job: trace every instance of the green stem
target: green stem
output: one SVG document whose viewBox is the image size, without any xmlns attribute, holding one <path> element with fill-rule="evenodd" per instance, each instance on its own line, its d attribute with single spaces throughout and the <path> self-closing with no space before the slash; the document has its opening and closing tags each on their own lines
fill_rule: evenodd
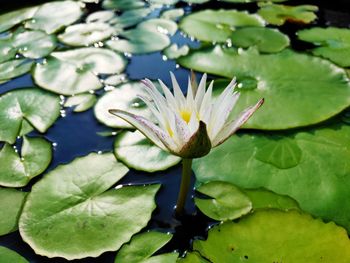
<svg viewBox="0 0 350 263">
<path fill-rule="evenodd" d="M 192 159 L 182 159 L 182 177 L 181 182 L 180 189 L 176 206 L 176 215 L 178 216 L 182 214 L 183 212 L 187 194 L 189 189 L 192 171 L 191 166 L 192 168 Z"/>
</svg>

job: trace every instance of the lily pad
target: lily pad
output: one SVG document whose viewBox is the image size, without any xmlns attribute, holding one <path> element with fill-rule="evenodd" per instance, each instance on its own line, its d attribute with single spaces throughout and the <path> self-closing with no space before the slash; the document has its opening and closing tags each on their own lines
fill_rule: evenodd
<svg viewBox="0 0 350 263">
<path fill-rule="evenodd" d="M 97 11 L 92 13 L 87 16 L 86 21 L 88 23 L 106 23 L 110 21 L 111 19 L 115 17 L 115 12 L 110 10 L 105 10 L 101 11 Z"/>
<path fill-rule="evenodd" d="M 13 78 L 15 78 L 24 74 L 31 70 L 33 63 L 32 61 L 25 59 L 15 59 L 17 60 L 12 60 L 4 62 L 0 64 L 0 81 L 7 81 Z"/>
<path fill-rule="evenodd" d="M 195 203 L 198 208 L 206 215 L 211 218 L 220 221 L 224 221 L 236 219 L 250 212 L 252 208 L 252 204 L 249 198 L 241 191 L 234 185 L 229 183 L 216 181 L 212 181 L 200 186 L 195 190 L 211 198 L 195 198 Z"/>
<path fill-rule="evenodd" d="M 103 86 L 98 77 L 97 74 L 113 74 L 122 72 L 126 65 L 126 60 L 120 55 L 110 50 L 98 48 L 83 48 L 61 52 L 56 52 L 52 53 L 45 63 L 39 64 L 36 65 L 33 76 L 36 83 L 41 87 L 59 94 L 68 95 L 73 95 L 101 88 Z"/>
<path fill-rule="evenodd" d="M 112 9 L 122 11 L 141 8 L 145 6 L 145 2 L 141 0 L 132 0 L 134 1 L 126 0 L 104 0 L 102 3 L 102 7 L 106 9 Z"/>
<path fill-rule="evenodd" d="M 44 31 L 49 34 L 54 33 L 78 20 L 83 14 L 82 7 L 78 2 L 74 1 L 56 1 L 52 2 L 46 3 L 38 7 L 36 11 L 32 16 L 30 20 L 25 23 L 25 27 L 36 30 L 40 30 Z"/>
<path fill-rule="evenodd" d="M 179 253 L 169 253 L 151 256 L 171 240 L 172 235 L 154 231 L 147 232 L 135 235 L 131 240 L 129 244 L 125 244 L 119 251 L 115 259 L 115 263 L 127 263 L 131 262 L 154 263 L 159 262 L 175 263 Z"/>
<path fill-rule="evenodd" d="M 286 129 L 319 123 L 339 113 L 350 105 L 350 83 L 344 70 L 327 61 L 316 57 L 287 50 L 274 54 L 259 54 L 254 50 L 243 51 L 238 53 L 233 49 L 216 46 L 193 51 L 187 56 L 181 57 L 177 60 L 179 64 L 191 69 L 223 76 L 231 79 L 235 75 L 239 83 L 248 80 L 254 84 L 245 86 L 238 85 L 237 90 L 242 94 L 231 116 L 236 116 L 240 111 L 256 103 L 260 98 L 265 98 L 265 105 L 245 124 L 245 128 L 272 130 Z M 222 82 L 216 82 L 216 88 L 220 87 L 218 91 L 222 90 L 230 80 Z"/>
<path fill-rule="evenodd" d="M 1 246 L 0 247 L 0 262 L 4 262 L 4 263 L 8 262 L 25 263 L 29 263 L 27 260 L 17 253 L 16 252 L 9 249 L 5 247 Z"/>
<path fill-rule="evenodd" d="M 126 39 L 115 39 L 106 42 L 107 46 L 114 50 L 121 52 L 125 52 L 129 53 L 138 54 L 148 53 L 162 50 L 170 44 L 170 40 L 167 34 L 173 34 L 177 31 L 177 26 L 175 22 L 169 20 L 161 19 L 151 19 L 137 25 L 135 29 L 128 30 L 119 34 Z"/>
<path fill-rule="evenodd" d="M 317 19 L 315 12 L 318 12 L 318 7 L 314 5 L 304 5 L 294 6 L 280 5 L 268 3 L 263 3 L 259 5 L 260 9 L 258 10 L 258 14 L 266 20 L 269 24 L 278 25 L 282 25 L 287 22 L 302 24 L 308 24 Z"/>
<path fill-rule="evenodd" d="M 193 166 L 198 182 L 205 182 L 217 180 L 229 182 L 243 188 L 254 188 L 263 187 L 279 194 L 287 195 L 296 200 L 301 209 L 326 220 L 332 220 L 350 230 L 350 194 L 348 190 L 350 186 L 350 165 L 348 161 L 350 157 L 350 126 L 344 125 L 334 125 L 328 127 L 286 135 L 277 140 L 276 135 L 249 134 L 232 137 L 222 145 L 212 150 L 210 154 L 203 158 L 194 161 Z M 297 154 L 301 155 L 297 164 L 280 167 L 281 163 L 289 164 L 289 159 L 295 158 L 295 150 L 286 151 L 277 144 L 285 144 L 285 139 L 292 140 L 299 150 Z M 267 158 L 261 158 L 264 153 Z M 281 158 L 287 161 L 281 162 Z M 270 155 L 274 150 L 275 154 Z M 271 147 L 267 147 L 270 143 Z"/>
<path fill-rule="evenodd" d="M 166 48 L 163 52 L 165 56 L 169 59 L 175 59 L 181 56 L 184 56 L 188 54 L 190 50 L 188 46 L 186 45 L 184 45 L 180 47 L 179 48 L 177 44 L 172 44 L 172 45 Z"/>
<path fill-rule="evenodd" d="M 36 88 L 29 88 L 23 89 L 13 90 L 5 94 L 0 97 L 0 141 L 5 141 L 11 144 L 15 142 L 17 136 L 22 135 L 21 130 L 25 122 L 26 122 L 39 131 L 43 133 L 54 123 L 59 116 L 60 107 L 58 95 L 56 96 Z M 26 128 L 27 132 L 31 129 Z"/>
<path fill-rule="evenodd" d="M 31 18 L 35 13 L 37 11 L 38 7 L 29 7 L 27 8 L 23 8 L 10 12 L 5 13 L 1 15 L 0 16 L 0 32 L 3 32 L 9 29 L 10 29 L 16 25 L 21 23 L 26 20 Z"/>
<path fill-rule="evenodd" d="M 304 41 L 310 42 L 318 46 L 320 46 L 312 50 L 314 55 L 323 57 L 329 59 L 335 63 L 343 67 L 350 67 L 350 29 L 329 27 L 327 28 L 320 28 L 316 27 L 316 28 L 298 31 L 298 38 Z"/>
<path fill-rule="evenodd" d="M 114 143 L 114 152 L 118 160 L 119 160 L 126 164 L 130 168 L 134 168 L 134 169 L 148 172 L 152 172 L 165 170 L 179 163 L 181 160 L 180 158 L 169 153 L 159 148 L 143 135 L 138 131 L 133 132 L 126 132 L 119 134 Z"/>
<path fill-rule="evenodd" d="M 75 112 L 81 112 L 85 111 L 89 109 L 96 103 L 97 99 L 95 95 L 93 94 L 87 93 L 85 94 L 79 94 L 68 98 L 65 103 L 64 106 L 66 107 L 70 107 L 75 106 L 74 111 Z"/>
<path fill-rule="evenodd" d="M 324 223 L 320 220 L 314 219 L 308 215 L 302 214 L 296 211 L 284 212 L 277 210 L 267 210 L 257 212 L 240 220 L 238 223 L 228 222 L 216 226 L 209 231 L 208 239 L 205 241 L 198 240 L 194 242 L 193 248 L 211 262 L 257 262 L 261 263 L 282 262 L 307 262 L 311 263 L 322 262 L 333 262 L 342 263 L 349 262 L 350 258 L 350 242 L 346 232 L 343 228 L 337 226 L 333 223 Z"/>
<path fill-rule="evenodd" d="M 12 40 L 12 35 L 8 35 L 5 37 L 1 37 L 0 40 L 0 63 L 1 63 L 14 58 L 17 52 L 12 46 L 11 44 Z"/>
<path fill-rule="evenodd" d="M 127 168 L 116 160 L 113 154 L 98 154 L 92 153 L 87 156 L 78 158 L 66 165 L 59 166 L 50 172 L 32 188 L 32 192 L 28 196 L 19 223 L 19 228 L 22 238 L 34 249 L 37 254 L 49 257 L 62 257 L 69 260 L 87 257 L 96 257 L 106 251 L 116 251 L 136 233 L 146 226 L 155 207 L 154 197 L 160 185 L 142 186 L 129 186 L 118 189 L 109 189 L 128 172 Z"/>
<path fill-rule="evenodd" d="M 4 235 L 17 230 L 18 228 L 18 221 L 22 208 L 27 193 L 20 191 L 14 189 L 0 188 L 0 198 L 1 202 L 0 205 L 0 209 L 2 212 L 0 215 L 0 236 Z M 3 262 L 0 257 L 0 262 Z M 1 156 L 1 151 L 0 154 Z"/>
<path fill-rule="evenodd" d="M 185 263 L 210 263 L 210 262 L 201 257 L 199 253 L 195 251 L 193 252 L 187 252 L 185 256 L 186 257 L 180 258 L 179 257 L 178 262 Z"/>
<path fill-rule="evenodd" d="M 174 9 L 170 9 L 163 12 L 161 14 L 160 18 L 166 19 L 173 20 L 175 21 L 181 17 L 185 14 L 185 12 L 183 8 L 176 8 Z"/>
<path fill-rule="evenodd" d="M 134 128 L 130 124 L 119 118 L 109 113 L 109 109 L 118 109 L 127 111 L 144 117 L 149 119 L 153 119 L 153 116 L 151 112 L 143 101 L 136 96 L 141 95 L 147 97 L 148 96 L 144 89 L 144 85 L 140 82 L 129 82 L 120 85 L 115 89 L 103 95 L 98 101 L 95 106 L 94 111 L 96 118 L 102 123 L 110 127 L 117 128 Z"/>
<path fill-rule="evenodd" d="M 47 141 L 43 139 L 39 138 L 29 138 L 23 137 L 23 143 L 20 156 L 11 145 L 7 144 L 4 145 L 0 152 L 0 161 L 2 164 L 0 168 L 0 185 L 8 187 L 22 187 L 26 185 L 31 179 L 45 171 L 51 161 L 52 155 L 51 144 Z"/>
<path fill-rule="evenodd" d="M 73 46 L 87 46 L 104 40 L 116 33 L 116 29 L 105 23 L 89 23 L 85 24 L 84 23 L 80 24 L 77 24 L 67 27 L 63 34 L 60 34 L 58 37 L 60 41 L 66 44 Z"/>
<path fill-rule="evenodd" d="M 232 33 L 231 38 L 232 44 L 238 47 L 249 48 L 247 47 L 256 46 L 259 51 L 269 53 L 279 52 L 288 46 L 290 42 L 288 37 L 276 29 L 267 28 L 263 27 L 248 27 L 246 28 L 242 28 L 238 29 Z"/>
<path fill-rule="evenodd" d="M 247 13 L 234 10 L 205 10 L 198 12 L 194 13 L 187 16 L 182 19 L 179 24 L 180 29 L 190 36 L 202 41 L 217 42 L 226 42 L 230 38 L 233 31 L 240 27 L 247 26 L 264 26 L 264 22 L 259 16 Z"/>
<path fill-rule="evenodd" d="M 115 26 L 118 28 L 125 28 L 133 26 L 139 23 L 145 19 L 152 11 L 152 9 L 150 8 L 141 8 L 137 9 L 134 9 L 126 11 L 125 11 L 120 15 L 116 16 L 108 22 L 110 23 L 110 24 Z"/>
</svg>

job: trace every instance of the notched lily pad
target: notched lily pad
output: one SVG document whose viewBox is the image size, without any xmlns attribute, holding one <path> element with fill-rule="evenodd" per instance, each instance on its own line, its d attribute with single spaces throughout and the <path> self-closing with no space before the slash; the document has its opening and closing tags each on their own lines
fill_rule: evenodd
<svg viewBox="0 0 350 263">
<path fill-rule="evenodd" d="M 87 93 L 85 94 L 80 94 L 73 96 L 69 97 L 66 101 L 64 105 L 66 107 L 71 107 L 75 106 L 74 108 L 74 112 L 82 112 L 87 110 L 94 106 L 97 100 L 96 96 L 93 94 Z"/>
<path fill-rule="evenodd" d="M 119 263 L 140 262 L 147 263 L 166 262 L 168 263 L 173 262 L 175 263 L 179 253 L 169 253 L 151 256 L 171 240 L 172 236 L 173 235 L 154 231 L 147 232 L 135 235 L 131 240 L 129 244 L 126 244 L 119 250 L 115 259 L 115 263 Z"/>
<path fill-rule="evenodd" d="M 146 226 L 155 207 L 154 198 L 160 186 L 156 185 L 144 186 L 129 186 L 116 189 L 109 189 L 128 172 L 127 168 L 116 160 L 113 154 L 97 154 L 93 153 L 84 157 L 78 158 L 66 165 L 62 165 L 46 174 L 44 178 L 34 185 L 28 197 L 19 221 L 19 228 L 22 238 L 34 249 L 37 254 L 49 257 L 62 257 L 69 260 L 87 257 L 96 257 L 106 251 L 116 251 L 136 233 Z"/>
<path fill-rule="evenodd" d="M 110 127 L 117 128 L 132 128 L 134 127 L 123 120 L 109 113 L 109 109 L 118 109 L 127 111 L 144 117 L 149 119 L 153 119 L 151 112 L 143 101 L 136 96 L 140 95 L 148 97 L 147 93 L 144 91 L 145 87 L 141 82 L 128 82 L 118 86 L 113 90 L 104 94 L 98 101 L 95 106 L 94 110 L 95 116 L 100 122 Z"/>
<path fill-rule="evenodd" d="M 36 65 L 33 76 L 36 83 L 41 87 L 59 94 L 68 95 L 74 95 L 101 88 L 103 86 L 97 75 L 100 74 L 113 74 L 122 72 L 126 65 L 126 60 L 120 55 L 110 50 L 90 47 L 92 48 L 83 48 L 61 52 L 55 52 L 43 63 Z"/>
<path fill-rule="evenodd" d="M 169 59 L 175 59 L 181 56 L 184 56 L 188 54 L 190 50 L 188 46 L 186 45 L 184 45 L 180 47 L 179 48 L 177 44 L 172 44 L 172 45 L 166 48 L 163 52 L 165 56 Z"/>
<path fill-rule="evenodd" d="M 226 222 L 212 228 L 209 232 L 208 239 L 204 241 L 198 240 L 194 242 L 193 248 L 211 262 L 257 262 L 261 263 L 282 262 L 307 262 L 311 263 L 322 262 L 335 262 L 344 263 L 350 261 L 350 242 L 346 232 L 343 228 L 336 226 L 333 222 L 329 223 L 325 223 L 308 215 L 295 211 L 285 212 L 270 209 L 258 211 L 242 219 L 238 223 L 230 222 Z"/>
<path fill-rule="evenodd" d="M 218 46 L 194 50 L 187 55 L 177 59 L 178 63 L 185 67 L 195 70 L 214 74 L 230 78 L 224 82 L 217 81 L 214 85 L 215 89 L 222 90 L 235 75 L 240 83 L 247 79 L 252 85 L 236 86 L 241 96 L 232 114 L 232 118 L 248 106 L 253 105 L 261 98 L 265 98 L 265 103 L 243 127 L 248 128 L 271 130 L 277 130 L 305 126 L 321 122 L 339 113 L 350 106 L 350 82 L 345 71 L 326 60 L 305 54 L 297 53 L 287 49 L 279 53 L 269 54 L 259 54 L 255 49 L 239 52 L 233 49 L 225 48 Z"/>
<path fill-rule="evenodd" d="M 26 7 L 28 8 L 23 8 L 10 12 L 5 13 L 1 15 L 0 16 L 0 32 L 3 32 L 9 29 L 10 29 L 16 25 L 21 23 L 26 20 L 31 18 L 35 13 L 37 11 L 38 7 Z"/>
<path fill-rule="evenodd" d="M 318 7 L 314 5 L 304 5 L 294 6 L 280 5 L 268 3 L 260 3 L 260 8 L 257 13 L 266 20 L 269 24 L 278 25 L 282 25 L 287 22 L 302 24 L 308 24 L 317 19 L 315 12 L 318 12 Z"/>
<path fill-rule="evenodd" d="M 350 185 L 350 165 L 348 161 L 350 157 L 350 126 L 345 125 L 334 125 L 318 129 L 313 129 L 307 132 L 300 132 L 287 135 L 281 140 L 277 140 L 273 137 L 260 134 L 248 134 L 232 137 L 222 145 L 212 150 L 210 154 L 194 161 L 193 166 L 198 182 L 206 182 L 216 180 L 229 182 L 243 188 L 256 188 L 263 187 L 276 193 L 290 196 L 297 201 L 301 209 L 323 219 L 334 221 L 350 230 L 350 194 L 348 190 Z M 282 156 L 271 154 L 272 149 L 269 144 L 275 149 L 281 149 L 286 146 L 286 140 L 290 148 L 290 142 L 298 147 L 297 152 L 301 151 L 301 155 L 297 165 L 288 165 L 290 168 L 280 168 L 270 163 L 291 164 L 295 149 L 290 152 L 286 151 Z"/>
<path fill-rule="evenodd" d="M 210 198 L 195 198 L 195 203 L 198 208 L 206 215 L 211 218 L 220 221 L 224 221 L 236 219 L 250 212 L 252 208 L 252 204 L 249 198 L 238 188 L 232 184 L 225 182 L 216 181 L 212 181 L 200 186 L 195 190 L 205 195 Z"/>
<path fill-rule="evenodd" d="M 0 188 L 0 211 L 2 211 L 0 215 L 0 236 L 4 235 L 17 230 L 18 228 L 18 221 L 22 208 L 27 193 L 14 189 Z M 0 262 L 3 262 L 0 257 Z M 1 150 L 0 155 L 1 156 Z"/>
<path fill-rule="evenodd" d="M 350 67 L 350 30 L 343 28 L 336 28 L 332 27 L 324 28 L 315 27 L 310 29 L 298 31 L 298 38 L 304 41 L 310 42 L 318 46 L 312 50 L 312 53 L 317 56 L 320 56 L 326 58 L 343 67 Z"/>
<path fill-rule="evenodd" d="M 54 123 L 59 116 L 60 110 L 59 97 L 36 88 L 23 88 L 21 89 L 13 90 L 5 94 L 0 97 L 0 141 L 5 141 L 11 144 L 15 142 L 17 136 L 23 135 L 23 127 L 26 127 L 26 131 L 29 132 L 32 127 L 43 133 Z"/>
<path fill-rule="evenodd" d="M 118 135 L 114 143 L 114 152 L 118 160 L 120 160 L 124 163 L 130 168 L 134 168 L 134 169 L 148 172 L 152 172 L 165 170 L 179 163 L 181 159 L 159 148 L 143 135 L 138 131 L 133 132 L 125 132 Z"/>
<path fill-rule="evenodd" d="M 234 10 L 206 10 L 198 12 L 189 15 L 183 18 L 182 19 L 179 24 L 180 29 L 190 36 L 195 38 L 199 40 L 211 42 L 225 42 L 230 38 L 233 31 L 240 27 L 247 26 L 264 26 L 264 20 L 259 17 L 260 16 L 250 14 L 246 12 L 242 12 Z"/>
<path fill-rule="evenodd" d="M 21 152 L 19 155 L 12 145 L 6 143 L 3 147 L 0 152 L 0 163 L 2 164 L 0 168 L 0 185 L 8 187 L 23 187 L 34 177 L 41 174 L 47 168 L 51 161 L 52 155 L 52 151 L 50 143 L 44 139 L 40 138 L 30 138 L 24 137 Z"/>
</svg>

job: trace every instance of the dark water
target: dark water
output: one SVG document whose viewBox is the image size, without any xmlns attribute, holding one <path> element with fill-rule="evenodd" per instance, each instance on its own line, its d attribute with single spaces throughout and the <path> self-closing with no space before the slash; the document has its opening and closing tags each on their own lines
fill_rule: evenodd
<svg viewBox="0 0 350 263">
<path fill-rule="evenodd" d="M 161 183 L 162 187 L 157 196 L 157 207 L 147 229 L 158 229 L 164 232 L 170 232 L 174 234 L 173 240 L 160 251 L 167 252 L 177 250 L 181 253 L 189 248 L 194 237 L 205 238 L 207 227 L 214 223 L 195 209 L 192 198 L 194 194 L 193 190 L 189 195 L 186 207 L 186 215 L 180 219 L 174 219 L 173 208 L 176 202 L 181 171 L 180 164 L 166 171 L 149 174 L 132 170 L 119 182 L 123 184 L 140 184 Z M 43 136 L 55 144 L 53 158 L 48 170 L 54 169 L 57 165 L 70 162 L 78 156 L 84 156 L 91 152 L 110 152 L 113 148 L 114 137 L 104 137 L 97 134 L 98 132 L 111 131 L 111 129 L 97 122 L 91 109 L 82 113 L 75 113 L 67 108 L 65 117 L 60 117 L 44 136 L 34 132 L 29 135 Z M 126 72 L 129 79 L 138 80 L 146 77 L 152 79 L 161 78 L 168 86 L 170 82 L 169 71 L 173 71 L 182 87 L 187 87 L 186 83 L 188 76 L 188 70 L 178 67 L 173 60 L 164 61 L 160 52 L 150 54 L 131 56 Z M 318 21 L 310 25 L 350 27 L 350 3 L 346 0 L 323 3 L 319 1 L 294 1 L 288 2 L 292 5 L 303 4 L 317 4 L 320 8 Z M 16 251 L 26 258 L 31 262 L 68 262 L 62 259 L 50 259 L 36 255 L 30 247 L 22 241 L 18 231 L 13 233 L 0 237 L 0 245 L 8 247 Z M 30 75 L 24 75 L 0 86 L 0 95 L 12 89 L 34 86 Z M 219 2 L 214 2 L 191 7 L 195 10 L 207 8 L 232 8 L 256 11 L 256 4 L 239 5 Z M 308 46 L 296 40 L 294 32 L 303 27 L 299 25 L 288 25 L 281 27 L 282 31 L 290 36 L 293 48 L 297 50 L 304 50 Z M 37 3 L 42 1 L 18 1 L 14 2 L 0 1 L 0 12 L 15 9 L 33 2 Z M 73 262 L 114 262 L 115 252 L 108 252 L 95 259 L 88 259 L 78 260 Z M 172 38 L 172 42 L 180 44 L 188 44 L 194 47 L 200 45 L 177 33 Z M 40 180 L 40 176 L 32 180 L 26 190 L 30 190 L 30 188 L 36 181 Z M 96 9 L 96 5 L 87 5 L 92 10 Z M 185 3 L 179 3 L 176 7 L 185 7 Z M 159 9 L 151 15 L 156 16 Z M 192 187 L 194 182 L 192 177 Z"/>
</svg>

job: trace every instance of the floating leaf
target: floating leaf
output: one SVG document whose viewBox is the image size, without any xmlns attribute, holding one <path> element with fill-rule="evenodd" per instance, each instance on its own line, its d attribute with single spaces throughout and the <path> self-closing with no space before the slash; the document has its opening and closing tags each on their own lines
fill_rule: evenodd
<svg viewBox="0 0 350 263">
<path fill-rule="evenodd" d="M 104 0 L 102 3 L 102 7 L 108 9 L 113 9 L 117 10 L 122 11 L 141 8 L 145 6 L 145 2 L 141 0 L 132 0 L 134 1 L 126 0 Z"/>
<path fill-rule="evenodd" d="M 238 223 L 230 222 L 226 222 L 212 228 L 209 232 L 207 241 L 196 240 L 193 246 L 202 256 L 211 262 L 257 262 L 261 263 L 282 262 L 307 262 L 311 263 L 322 262 L 333 262 L 342 263 L 349 262 L 350 258 L 350 243 L 346 231 L 342 228 L 337 226 L 333 223 L 324 223 L 320 220 L 314 219 L 310 216 L 296 211 L 284 212 L 277 210 L 262 210 L 242 219 Z"/>
<path fill-rule="evenodd" d="M 315 28 L 304 30 L 298 31 L 298 38 L 304 41 L 310 42 L 316 45 L 316 46 L 320 46 L 312 50 L 314 55 L 323 57 L 329 59 L 335 63 L 343 67 L 350 67 L 350 29 L 329 27 L 327 28 Z"/>
<path fill-rule="evenodd" d="M 94 111 L 96 118 L 102 123 L 110 127 L 117 128 L 134 128 L 130 124 L 119 118 L 109 113 L 109 109 L 115 109 L 124 110 L 144 117 L 149 119 L 153 119 L 151 112 L 143 101 L 136 96 L 140 95 L 149 97 L 144 89 L 144 85 L 139 82 L 129 82 L 120 85 L 115 89 L 105 94 L 100 98 L 95 106 Z"/>
<path fill-rule="evenodd" d="M 89 109 L 96 103 L 97 99 L 95 95 L 93 94 L 87 93 L 85 94 L 81 94 L 70 97 L 67 99 L 64 105 L 66 107 L 68 107 L 77 106 L 74 108 L 74 112 L 81 112 L 85 111 Z"/>
<path fill-rule="evenodd" d="M 15 263 L 29 263 L 27 260 L 17 253 L 16 252 L 9 249 L 5 247 L 0 246 L 0 262 L 8 263 L 12 262 Z"/>
<path fill-rule="evenodd" d="M 11 60 L 0 64 L 0 81 L 7 81 L 11 79 L 11 78 L 15 78 L 29 72 L 33 64 L 33 62 L 26 59 L 17 59 L 15 60 Z"/>
<path fill-rule="evenodd" d="M 0 163 L 2 163 L 0 170 L 0 185 L 10 187 L 20 187 L 24 186 L 34 177 L 41 174 L 47 168 L 51 161 L 52 155 L 51 144 L 47 141 L 43 139 L 39 138 L 28 138 L 24 137 L 20 157 L 12 146 L 8 144 L 4 145 L 0 152 Z"/>
<path fill-rule="evenodd" d="M 14 58 L 16 54 L 16 50 L 13 48 L 11 44 L 12 40 L 11 35 L 8 35 L 8 36 L 0 38 L 0 63 L 11 59 Z"/>
<path fill-rule="evenodd" d="M 199 40 L 205 41 L 216 42 L 226 42 L 230 38 L 233 31 L 237 28 L 245 26 L 264 26 L 264 22 L 259 16 L 250 14 L 246 12 L 242 12 L 234 10 L 206 10 L 198 12 L 189 15 L 183 18 L 180 22 L 179 27 L 187 34 Z"/>
<path fill-rule="evenodd" d="M 28 196 L 19 223 L 20 235 L 34 249 L 37 254 L 49 257 L 63 257 L 69 260 L 87 257 L 96 257 L 106 251 L 114 251 L 119 249 L 124 243 L 129 241 L 132 235 L 138 232 L 147 225 L 155 206 L 154 197 L 160 185 L 142 186 L 130 186 L 107 190 L 127 173 L 128 169 L 116 160 L 113 154 L 98 154 L 92 153 L 87 156 L 79 158 L 68 164 L 59 166 L 50 172 L 32 188 L 32 192 Z"/>
<path fill-rule="evenodd" d="M 205 198 L 195 198 L 195 203 L 198 208 L 206 215 L 211 218 L 219 221 L 223 221 L 236 219 L 250 212 L 252 208 L 252 204 L 249 198 L 241 191 L 234 185 L 229 183 L 216 181 L 212 181 L 200 186 L 195 190 L 209 197 L 209 199 Z"/>
<path fill-rule="evenodd" d="M 261 188 L 259 189 L 244 189 L 242 190 L 245 194 L 251 200 L 252 204 L 254 210 L 258 209 L 273 208 L 282 210 L 286 211 L 292 209 L 300 210 L 297 202 L 293 199 L 288 196 L 284 195 L 280 195 L 268 190 Z"/>
<path fill-rule="evenodd" d="M 176 8 L 174 9 L 170 9 L 163 12 L 162 13 L 160 17 L 161 18 L 165 19 L 174 20 L 174 21 L 178 19 L 184 15 L 184 13 L 185 13 L 183 8 Z"/>
<path fill-rule="evenodd" d="M 88 46 L 97 42 L 102 41 L 108 38 L 113 34 L 116 33 L 116 29 L 113 28 L 109 25 L 105 23 L 88 23 L 86 24 L 77 24 L 67 27 L 63 34 L 60 34 L 58 37 L 60 41 L 66 44 L 73 46 Z"/>
<path fill-rule="evenodd" d="M 318 11 L 318 7 L 314 5 L 304 5 L 294 6 L 280 5 L 268 3 L 262 3 L 258 12 L 258 14 L 264 18 L 269 24 L 278 25 L 282 25 L 286 22 L 299 23 L 306 24 L 310 23 L 316 19 L 317 17 L 315 14 L 316 11 Z"/>
<path fill-rule="evenodd" d="M 119 135 L 116 139 L 114 145 L 114 152 L 118 160 L 122 161 L 124 163 L 129 167 L 134 169 L 139 170 L 150 172 L 165 170 L 179 163 L 181 159 L 178 157 L 170 154 L 159 148 L 143 135 L 138 131 L 133 132 L 125 132 Z"/>
<path fill-rule="evenodd" d="M 107 45 L 112 49 L 120 52 L 124 52 L 136 54 L 148 53 L 158 51 L 163 49 L 170 44 L 170 40 L 167 34 L 173 34 L 177 31 L 177 26 L 175 22 L 169 20 L 161 19 L 151 19 L 141 23 L 134 29 L 128 30 L 119 34 L 126 39 L 116 39 L 107 41 Z"/>
<path fill-rule="evenodd" d="M 102 84 L 96 75 L 97 74 L 113 74 L 122 72 L 126 65 L 126 60 L 120 55 L 110 50 L 98 48 L 82 48 L 61 52 L 56 52 L 52 53 L 45 63 L 36 65 L 33 76 L 36 83 L 43 88 L 64 95 L 73 95 L 101 88 Z"/>
<path fill-rule="evenodd" d="M 105 11 L 97 11 L 92 13 L 87 16 L 86 21 L 88 23 L 105 23 L 109 21 L 116 16 L 114 11 L 107 10 L 103 10 Z"/>
<path fill-rule="evenodd" d="M 36 30 L 40 30 L 44 31 L 49 34 L 55 33 L 64 27 L 69 25 L 75 22 L 81 17 L 83 13 L 80 4 L 74 1 L 58 1 L 46 3 L 38 7 L 38 8 L 30 20 L 25 23 L 25 27 Z"/>
<path fill-rule="evenodd" d="M 116 74 L 118 75 L 114 75 L 110 76 L 104 80 L 104 84 L 107 85 L 116 86 L 126 81 L 127 77 L 126 74 Z"/>
<path fill-rule="evenodd" d="M 27 193 L 12 189 L 0 188 L 0 211 L 2 211 L 0 215 L 0 236 L 4 235 L 17 230 L 18 228 L 18 221 L 26 195 Z M 3 262 L 0 257 L 0 262 Z M 0 154 L 1 157 L 1 151 Z"/>
<path fill-rule="evenodd" d="M 269 53 L 279 52 L 288 46 L 290 41 L 288 37 L 279 31 L 275 29 L 268 28 L 262 27 L 249 27 L 243 28 L 238 29 L 232 33 L 231 38 L 232 44 L 239 47 L 247 48 L 252 46 L 256 46 L 259 51 Z"/>
<path fill-rule="evenodd" d="M 350 126 L 344 125 L 334 125 L 328 127 L 286 135 L 285 138 L 292 141 L 297 145 L 301 152 L 300 160 L 297 165 L 286 168 L 279 167 L 275 164 L 290 163 L 289 159 L 295 158 L 295 150 L 283 152 L 283 157 L 273 155 L 267 150 L 263 151 L 268 157 L 262 159 L 262 148 L 266 148 L 269 143 L 279 152 L 285 147 L 276 147 L 278 143 L 285 144 L 284 140 L 276 140 L 274 135 L 249 134 L 232 137 L 222 145 L 212 150 L 210 154 L 203 158 L 194 161 L 193 166 L 198 182 L 205 182 L 217 180 L 229 182 L 243 188 L 254 188 L 263 187 L 279 194 L 287 195 L 296 200 L 301 209 L 326 220 L 332 220 L 350 230 L 350 194 L 348 190 L 350 185 L 350 162 Z M 274 157 L 278 161 L 272 161 Z M 281 162 L 282 157 L 285 161 Z"/>
<path fill-rule="evenodd" d="M 244 51 L 239 54 L 233 49 L 216 46 L 191 52 L 188 56 L 181 57 L 177 60 L 181 65 L 195 70 L 224 76 L 230 79 L 235 75 L 240 83 L 248 80 L 251 84 L 246 86 L 239 84 L 237 89 L 241 94 L 232 116 L 251 105 L 255 104 L 260 98 L 265 98 L 265 103 L 243 127 L 250 128 L 271 130 L 286 129 L 318 123 L 327 119 L 339 113 L 350 105 L 350 83 L 344 71 L 326 60 L 288 50 L 274 54 L 260 55 L 253 50 Z M 216 87 L 220 87 L 219 92 L 228 84 L 229 80 L 224 82 L 216 82 Z"/>
<path fill-rule="evenodd" d="M 152 12 L 152 8 L 140 8 L 138 9 L 134 9 L 123 12 L 121 15 L 115 17 L 108 22 L 118 28 L 124 28 L 133 26 L 139 23 L 143 20 Z"/>
<path fill-rule="evenodd" d="M 59 116 L 60 112 L 59 98 L 56 96 L 39 89 L 31 88 L 22 89 L 13 90 L 5 94 L 0 97 L 0 141 L 5 141 L 11 144 L 15 142 L 17 136 L 19 135 L 24 122 L 26 121 L 37 130 L 43 133 L 54 123 Z"/>
<path fill-rule="evenodd" d="M 26 20 L 31 18 L 35 13 L 37 11 L 38 7 L 30 7 L 28 8 L 23 8 L 10 12 L 0 15 L 0 32 L 3 32 L 7 30 L 12 28 L 14 26 L 21 23 Z"/>
<path fill-rule="evenodd" d="M 210 263 L 210 262 L 201 257 L 199 253 L 194 251 L 195 252 L 187 252 L 185 257 L 184 258 L 180 258 L 179 257 L 178 262 L 185 263 Z"/>
<path fill-rule="evenodd" d="M 150 231 L 136 235 L 132 238 L 129 244 L 125 244 L 119 251 L 115 259 L 115 263 L 141 262 L 148 263 L 155 262 L 173 262 L 175 263 L 179 253 L 170 253 L 157 255 L 152 257 L 152 255 L 156 252 L 171 240 L 172 236 L 171 234 L 167 234 L 154 231 Z"/>
<path fill-rule="evenodd" d="M 172 44 L 172 45 L 166 48 L 163 52 L 166 57 L 170 59 L 175 59 L 181 56 L 184 56 L 188 54 L 189 52 L 189 47 L 186 45 L 184 45 L 179 48 L 177 44 Z"/>
</svg>

